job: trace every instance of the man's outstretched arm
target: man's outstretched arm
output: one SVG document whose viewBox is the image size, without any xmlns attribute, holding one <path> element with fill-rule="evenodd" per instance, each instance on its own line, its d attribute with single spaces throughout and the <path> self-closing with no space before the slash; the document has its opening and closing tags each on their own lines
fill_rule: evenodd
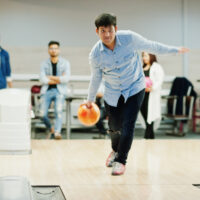
<svg viewBox="0 0 200 200">
<path fill-rule="evenodd" d="M 154 41 L 149 40 L 136 33 L 132 32 L 132 40 L 134 48 L 134 49 L 142 51 L 146 51 L 150 53 L 159 54 L 176 53 L 185 53 L 189 52 L 189 49 L 184 47 L 180 47 L 167 45 Z"/>
</svg>

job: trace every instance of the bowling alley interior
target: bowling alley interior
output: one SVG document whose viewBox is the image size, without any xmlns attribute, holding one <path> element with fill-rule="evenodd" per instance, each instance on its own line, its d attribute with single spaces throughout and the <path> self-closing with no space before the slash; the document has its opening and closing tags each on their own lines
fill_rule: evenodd
<svg viewBox="0 0 200 200">
<path fill-rule="evenodd" d="M 0 200 L 170 200 L 200 200 L 200 80 L 200 36 L 200 0 L 127 0 L 123 1 L 117 0 L 84 0 L 0 0 L 0 189 Z"/>
</svg>

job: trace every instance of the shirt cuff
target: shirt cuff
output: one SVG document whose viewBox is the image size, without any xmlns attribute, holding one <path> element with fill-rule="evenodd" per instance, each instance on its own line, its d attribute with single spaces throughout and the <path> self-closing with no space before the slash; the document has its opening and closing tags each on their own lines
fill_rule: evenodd
<svg viewBox="0 0 200 200">
<path fill-rule="evenodd" d="M 12 80 L 12 78 L 10 77 L 6 77 L 6 81 L 9 82 L 13 81 Z"/>
</svg>

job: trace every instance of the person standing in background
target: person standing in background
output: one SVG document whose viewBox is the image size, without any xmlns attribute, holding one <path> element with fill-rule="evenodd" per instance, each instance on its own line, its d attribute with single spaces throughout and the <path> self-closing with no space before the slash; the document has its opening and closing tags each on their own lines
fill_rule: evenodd
<svg viewBox="0 0 200 200">
<path fill-rule="evenodd" d="M 0 46 L 0 89 L 8 88 L 6 87 L 9 86 L 7 87 L 12 88 L 11 70 L 10 63 L 9 53 L 4 49 Z"/>
<path fill-rule="evenodd" d="M 156 56 L 153 54 L 148 53 L 143 51 L 142 55 L 143 65 L 144 74 L 146 78 L 150 78 L 152 85 L 153 86 L 147 87 L 146 86 L 144 99 L 141 108 L 141 112 L 143 117 L 145 121 L 146 128 L 144 138 L 147 139 L 153 139 L 155 138 L 154 131 L 154 121 L 159 120 L 161 117 L 161 89 L 164 78 L 164 72 L 160 64 L 158 64 Z"/>
</svg>

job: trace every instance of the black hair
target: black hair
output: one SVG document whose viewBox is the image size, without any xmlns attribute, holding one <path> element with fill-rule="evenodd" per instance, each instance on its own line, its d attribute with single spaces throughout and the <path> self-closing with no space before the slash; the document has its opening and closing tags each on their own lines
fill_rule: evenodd
<svg viewBox="0 0 200 200">
<path fill-rule="evenodd" d="M 59 46 L 60 46 L 60 43 L 57 41 L 51 41 L 48 43 L 48 47 L 50 47 L 50 46 L 55 44 Z"/>
<path fill-rule="evenodd" d="M 117 19 L 115 15 L 107 13 L 104 13 L 100 15 L 95 19 L 95 25 L 97 29 L 101 26 L 107 27 L 108 26 L 116 26 L 117 22 Z"/>
</svg>

